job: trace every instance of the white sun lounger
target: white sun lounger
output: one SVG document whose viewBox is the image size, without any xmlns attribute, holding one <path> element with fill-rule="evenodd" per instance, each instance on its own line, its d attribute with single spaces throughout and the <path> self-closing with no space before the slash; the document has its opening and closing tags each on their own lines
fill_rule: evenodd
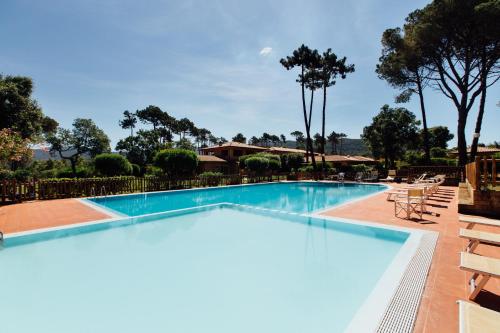
<svg viewBox="0 0 500 333">
<path fill-rule="evenodd" d="M 500 313 L 480 306 L 472 303 L 460 300 L 458 301 L 459 309 L 459 333 L 496 333 L 500 332 Z"/>
<path fill-rule="evenodd" d="M 469 223 L 468 224 L 465 229 L 472 229 L 476 224 L 478 225 L 491 226 L 500 227 L 500 220 L 490 219 L 471 217 L 459 216 L 459 222 L 465 223 Z"/>
<path fill-rule="evenodd" d="M 476 248 L 480 243 L 485 244 L 500 245 L 500 234 L 488 232 L 466 229 L 461 228 L 459 232 L 459 237 L 469 240 L 469 242 L 466 248 L 466 252 L 473 253 Z"/>
<path fill-rule="evenodd" d="M 479 293 L 483 288 L 491 277 L 498 278 L 500 277 L 500 259 L 487 257 L 465 252 L 461 252 L 460 263 L 460 269 L 467 271 L 474 273 L 473 274 L 469 282 L 471 292 L 469 296 L 469 300 L 474 300 Z M 479 276 L 482 278 L 478 281 Z"/>
</svg>

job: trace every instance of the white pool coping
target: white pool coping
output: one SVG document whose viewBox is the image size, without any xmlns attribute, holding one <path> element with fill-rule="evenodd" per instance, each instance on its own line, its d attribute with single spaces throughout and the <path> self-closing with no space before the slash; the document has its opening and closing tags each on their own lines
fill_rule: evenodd
<svg viewBox="0 0 500 333">
<path fill-rule="evenodd" d="M 132 216 L 127 216 L 85 199 L 77 199 L 82 203 L 99 211 L 108 214 L 111 218 L 104 219 L 81 223 L 6 234 L 4 240 L 54 231 L 65 230 L 94 225 L 105 224 L 123 220 L 153 216 L 158 216 L 218 206 L 230 206 L 247 208 L 260 211 L 267 211 L 275 213 L 316 218 L 339 223 L 345 223 L 404 232 L 409 233 L 409 236 L 366 299 L 353 317 L 345 332 L 353 333 L 360 332 L 392 332 L 383 329 L 383 321 L 397 321 L 403 329 L 397 332 L 410 332 L 413 327 L 421 297 L 432 259 L 432 255 L 438 236 L 437 232 L 423 230 L 352 219 L 321 215 L 322 212 L 368 198 L 385 191 L 380 191 L 311 213 L 298 213 L 224 202 L 161 212 Z M 420 273 L 420 279 L 413 284 L 417 288 L 405 298 L 414 313 L 401 313 L 400 318 L 390 317 L 390 309 L 393 304 L 407 272 L 413 264 Z M 421 250 L 424 237 L 432 237 L 430 260 L 426 263 L 418 263 L 417 253 Z M 263 183 L 257 184 L 229 185 L 236 186 L 258 185 Z M 384 185 L 387 191 L 392 186 Z M 182 189 L 177 191 L 186 191 L 194 189 Z M 354 183 L 358 184 L 367 184 L 374 185 L 373 183 Z"/>
</svg>

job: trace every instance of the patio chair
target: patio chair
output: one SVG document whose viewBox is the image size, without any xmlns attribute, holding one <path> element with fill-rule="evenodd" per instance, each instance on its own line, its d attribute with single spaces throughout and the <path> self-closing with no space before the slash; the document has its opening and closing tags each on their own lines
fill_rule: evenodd
<svg viewBox="0 0 500 333">
<path fill-rule="evenodd" d="M 471 294 L 469 296 L 469 300 L 474 300 L 489 280 L 491 277 L 498 278 L 500 277 L 500 259 L 487 257 L 465 252 L 461 252 L 460 265 L 460 269 L 474 273 L 469 281 Z M 478 282 L 479 276 L 481 278 Z"/>
<path fill-rule="evenodd" d="M 344 182 L 345 178 L 345 174 L 344 172 L 340 172 L 338 175 L 337 181 L 338 180 L 340 182 Z"/>
<path fill-rule="evenodd" d="M 408 220 L 411 218 L 411 214 L 417 214 L 421 220 L 422 218 L 422 214 L 426 211 L 425 204 L 425 198 L 423 189 L 408 189 L 406 194 L 398 194 L 394 200 L 394 208 L 395 216 L 398 217 L 401 212 L 405 212 Z"/>
<path fill-rule="evenodd" d="M 417 183 L 436 183 L 441 182 L 441 184 L 444 182 L 446 175 L 442 174 L 440 174 L 433 177 L 426 179 L 421 179 L 414 182 Z"/>
<path fill-rule="evenodd" d="M 500 313 L 480 306 L 476 304 L 460 300 L 457 302 L 459 306 L 459 333 L 474 333 L 497 332 L 499 331 Z"/>
<path fill-rule="evenodd" d="M 500 234 L 488 232 L 474 230 L 466 229 L 461 228 L 459 232 L 459 237 L 469 240 L 469 242 L 465 250 L 465 251 L 469 253 L 473 253 L 476 248 L 479 244 L 483 244 L 500 245 Z"/>
<path fill-rule="evenodd" d="M 472 217 L 459 216 L 459 222 L 466 223 L 467 223 L 466 229 L 472 229 L 476 225 L 480 225 L 489 226 L 500 227 L 500 220 L 490 219 Z"/>
<path fill-rule="evenodd" d="M 355 177 L 355 181 L 359 182 L 363 181 L 364 177 L 364 173 L 362 172 L 357 172 Z"/>
</svg>

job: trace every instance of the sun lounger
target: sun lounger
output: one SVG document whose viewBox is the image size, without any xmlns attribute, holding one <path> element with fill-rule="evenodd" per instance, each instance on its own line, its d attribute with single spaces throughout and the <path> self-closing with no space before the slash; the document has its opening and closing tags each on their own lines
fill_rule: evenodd
<svg viewBox="0 0 500 333">
<path fill-rule="evenodd" d="M 388 170 L 388 176 L 386 178 L 380 179 L 381 182 L 385 181 L 390 182 L 394 181 L 397 175 L 397 174 L 396 170 Z"/>
<path fill-rule="evenodd" d="M 500 313 L 480 306 L 473 303 L 458 300 L 459 310 L 459 333 L 495 333 L 500 332 Z"/>
<path fill-rule="evenodd" d="M 469 282 L 471 294 L 469 296 L 469 300 L 474 300 L 479 293 L 483 288 L 491 277 L 498 278 L 500 277 L 500 259 L 487 257 L 465 252 L 461 252 L 460 265 L 460 269 L 467 271 L 474 273 L 473 274 Z M 481 280 L 477 280 L 481 277 Z"/>
<path fill-rule="evenodd" d="M 461 228 L 459 232 L 459 237 L 469 240 L 469 242 L 466 248 L 466 252 L 473 253 L 475 249 L 479 244 L 483 244 L 500 245 L 500 234 L 488 232 L 474 230 L 466 229 Z"/>
<path fill-rule="evenodd" d="M 459 222 L 465 223 L 469 223 L 468 224 L 465 229 L 472 229 L 476 224 L 479 225 L 491 226 L 500 227 L 500 220 L 489 219 L 481 218 L 470 217 L 460 216 L 459 218 Z"/>
</svg>

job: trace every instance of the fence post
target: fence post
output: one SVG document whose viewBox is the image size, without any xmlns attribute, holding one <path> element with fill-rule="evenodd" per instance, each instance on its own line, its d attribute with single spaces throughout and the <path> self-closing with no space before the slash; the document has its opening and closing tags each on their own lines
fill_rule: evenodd
<svg viewBox="0 0 500 333">
<path fill-rule="evenodd" d="M 494 156 L 492 156 L 492 184 L 495 188 L 496 184 L 497 173 L 496 166 L 496 160 Z"/>
</svg>

